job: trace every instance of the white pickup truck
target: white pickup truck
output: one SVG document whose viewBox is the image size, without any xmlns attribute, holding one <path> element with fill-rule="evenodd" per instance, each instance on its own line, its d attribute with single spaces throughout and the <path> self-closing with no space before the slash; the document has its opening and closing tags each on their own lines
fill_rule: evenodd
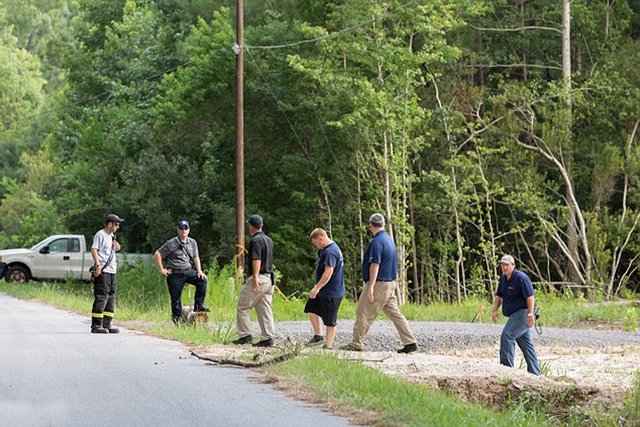
<svg viewBox="0 0 640 427">
<path fill-rule="evenodd" d="M 23 283 L 31 279 L 38 280 L 62 280 L 67 279 L 90 280 L 89 267 L 94 264 L 91 254 L 87 249 L 84 235 L 55 235 L 47 238 L 29 249 L 9 249 L 0 251 L 0 279 L 4 278 L 8 282 Z M 128 264 L 143 262 L 153 262 L 153 256 L 149 254 L 129 254 L 123 255 L 117 252 L 117 262 L 122 263 L 125 259 Z"/>
</svg>

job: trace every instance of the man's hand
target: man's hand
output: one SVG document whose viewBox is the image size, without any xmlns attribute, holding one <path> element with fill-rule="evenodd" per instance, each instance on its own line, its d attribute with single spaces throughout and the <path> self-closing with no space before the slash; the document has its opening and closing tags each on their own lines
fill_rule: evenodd
<svg viewBox="0 0 640 427">
<path fill-rule="evenodd" d="M 535 320 L 533 315 L 529 316 L 528 314 L 527 319 L 527 326 L 530 328 L 534 326 Z"/>
<path fill-rule="evenodd" d="M 119 242 L 115 240 L 114 239 L 113 243 L 115 251 L 119 251 L 121 248 L 121 246 Z"/>
<path fill-rule="evenodd" d="M 309 293 L 309 298 L 311 299 L 315 299 L 319 291 L 319 290 L 316 284 Z"/>
<path fill-rule="evenodd" d="M 259 288 L 259 284 L 258 279 L 257 277 L 253 277 L 252 280 L 252 291 L 254 292 L 258 292 Z"/>
<path fill-rule="evenodd" d="M 102 273 L 102 269 L 100 265 L 98 264 L 97 263 L 96 270 L 95 268 L 94 273 L 96 277 L 100 275 Z"/>
<path fill-rule="evenodd" d="M 206 277 L 206 276 L 201 270 L 197 272 L 198 277 L 201 279 L 205 279 Z"/>
<path fill-rule="evenodd" d="M 371 303 L 375 302 L 374 292 L 374 288 L 375 287 L 371 286 L 368 288 L 367 297 L 369 302 Z"/>
<path fill-rule="evenodd" d="M 172 274 L 173 272 L 171 268 L 166 268 L 168 269 L 162 268 L 160 271 L 162 275 L 167 276 Z"/>
<path fill-rule="evenodd" d="M 497 323 L 497 319 L 498 315 L 496 310 L 493 310 L 492 313 L 492 319 L 493 323 Z"/>
</svg>

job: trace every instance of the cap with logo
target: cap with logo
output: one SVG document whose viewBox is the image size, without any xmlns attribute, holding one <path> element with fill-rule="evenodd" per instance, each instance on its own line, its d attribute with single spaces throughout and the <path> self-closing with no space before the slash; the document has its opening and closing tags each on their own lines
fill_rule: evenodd
<svg viewBox="0 0 640 427">
<path fill-rule="evenodd" d="M 189 222 L 185 220 L 181 220 L 178 225 L 178 229 L 187 230 L 190 228 Z"/>
</svg>

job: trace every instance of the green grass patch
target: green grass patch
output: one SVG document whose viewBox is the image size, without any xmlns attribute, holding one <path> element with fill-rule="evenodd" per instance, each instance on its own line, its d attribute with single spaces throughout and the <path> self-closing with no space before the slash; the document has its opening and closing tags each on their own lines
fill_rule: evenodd
<svg viewBox="0 0 640 427">
<path fill-rule="evenodd" d="M 526 425 L 548 425 L 544 417 L 533 411 L 511 411 L 499 413 L 480 406 L 463 402 L 457 398 L 444 393 L 431 391 L 427 386 L 408 383 L 385 375 L 374 369 L 358 363 L 327 355 L 311 355 L 298 357 L 276 365 L 269 366 L 267 370 L 297 382 L 324 398 L 338 399 L 352 406 L 378 412 L 382 414 L 378 425 L 417 426 L 477 426 L 482 425 L 503 426 Z"/>
</svg>

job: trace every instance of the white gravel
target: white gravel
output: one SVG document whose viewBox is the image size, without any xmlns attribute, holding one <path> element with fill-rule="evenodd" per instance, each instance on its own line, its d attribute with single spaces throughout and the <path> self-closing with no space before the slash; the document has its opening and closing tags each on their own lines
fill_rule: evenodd
<svg viewBox="0 0 640 427">
<path fill-rule="evenodd" d="M 441 352 L 445 351 L 490 348 L 499 345 L 502 324 L 438 322 L 408 322 L 418 344 L 420 352 Z M 541 335 L 533 333 L 535 346 L 562 348 L 584 347 L 600 349 L 608 347 L 629 346 L 640 346 L 640 333 L 628 333 L 606 330 L 598 330 L 551 328 L 543 326 Z M 398 334 L 391 322 L 386 320 L 376 320 L 367 334 L 364 341 L 366 351 L 390 351 L 401 347 Z M 276 322 L 277 341 L 281 341 L 288 337 L 295 341 L 306 342 L 313 334 L 310 322 L 306 321 Z M 354 320 L 339 320 L 334 346 L 345 345 L 351 341 Z M 254 334 L 259 336 L 259 330 L 256 323 L 254 327 Z"/>
</svg>

